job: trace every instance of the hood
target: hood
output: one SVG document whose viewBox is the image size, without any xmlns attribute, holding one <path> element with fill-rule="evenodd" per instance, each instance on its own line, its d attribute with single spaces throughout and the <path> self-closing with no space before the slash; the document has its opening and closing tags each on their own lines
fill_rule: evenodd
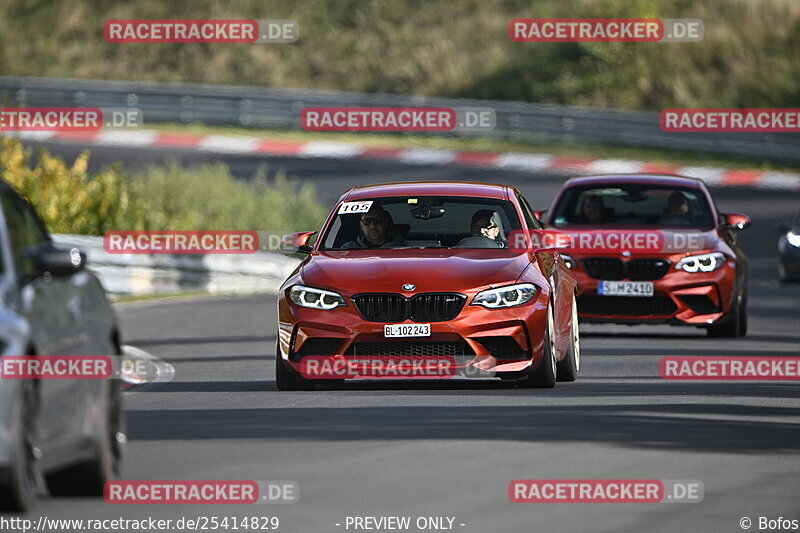
<svg viewBox="0 0 800 533">
<path fill-rule="evenodd" d="M 348 293 L 369 292 L 403 292 L 402 286 L 409 283 L 416 285 L 415 292 L 463 291 L 478 287 L 515 282 L 530 263 L 530 255 L 510 250 L 429 250 L 353 250 L 324 252 L 312 255 L 302 268 L 303 282 L 309 285 L 340 290 Z"/>
</svg>

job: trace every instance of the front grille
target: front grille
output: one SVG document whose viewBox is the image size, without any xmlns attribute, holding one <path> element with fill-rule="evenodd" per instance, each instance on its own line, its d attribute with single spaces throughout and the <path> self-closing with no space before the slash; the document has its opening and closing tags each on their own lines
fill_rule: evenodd
<svg viewBox="0 0 800 533">
<path fill-rule="evenodd" d="M 424 293 L 408 298 L 398 294 L 382 293 L 367 293 L 353 296 L 352 299 L 357 309 L 364 320 L 375 322 L 401 322 L 407 319 L 417 322 L 438 322 L 452 320 L 457 316 L 463 307 L 466 300 L 466 296 L 456 293 Z"/>
<path fill-rule="evenodd" d="M 635 259 L 626 262 L 616 258 L 598 258 L 586 258 L 582 262 L 584 269 L 591 278 L 605 280 L 619 280 L 626 279 L 636 281 L 656 280 L 661 278 L 669 271 L 670 262 L 666 260 L 657 258 Z"/>
<path fill-rule="evenodd" d="M 364 320 L 379 322 L 402 322 L 408 317 L 408 306 L 407 299 L 401 295 L 393 294 L 365 294 L 352 297 L 358 310 Z"/>
<path fill-rule="evenodd" d="M 490 355 L 498 359 L 505 360 L 526 359 L 530 356 L 526 351 L 522 349 L 516 341 L 510 337 L 483 337 L 478 339 Z"/>
<path fill-rule="evenodd" d="M 451 342 L 413 342 L 401 341 L 399 342 L 360 342 L 352 343 L 348 349 L 346 355 L 377 356 L 451 356 L 474 355 L 466 343 L 457 341 Z"/>
<path fill-rule="evenodd" d="M 578 306 L 580 313 L 594 315 L 633 316 L 663 316 L 670 315 L 675 312 L 677 308 L 672 300 L 666 296 L 644 297 L 600 296 L 584 296 L 579 299 Z"/>
<path fill-rule="evenodd" d="M 679 295 L 678 297 L 689 307 L 696 313 L 701 314 L 708 314 L 717 313 L 721 311 L 720 307 L 712 302 L 706 295 Z"/>
<path fill-rule="evenodd" d="M 670 262 L 664 259 L 635 259 L 627 262 L 627 279 L 635 281 L 639 281 L 656 280 L 662 278 L 667 272 L 670 266 Z"/>
<path fill-rule="evenodd" d="M 582 261 L 584 269 L 590 277 L 595 279 L 610 280 L 621 280 L 625 274 L 624 264 L 621 260 L 613 258 L 589 258 Z"/>
</svg>

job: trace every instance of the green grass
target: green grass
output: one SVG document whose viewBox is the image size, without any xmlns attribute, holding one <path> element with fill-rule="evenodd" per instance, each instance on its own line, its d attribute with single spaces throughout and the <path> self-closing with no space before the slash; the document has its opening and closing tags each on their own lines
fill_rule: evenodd
<svg viewBox="0 0 800 533">
<path fill-rule="evenodd" d="M 693 152 L 599 145 L 554 144 L 535 145 L 510 141 L 476 138 L 358 133 L 316 132 L 253 129 L 236 127 L 222 127 L 199 124 L 184 125 L 178 124 L 148 124 L 146 129 L 201 134 L 259 136 L 271 139 L 307 142 L 314 141 L 330 141 L 355 143 L 375 147 L 405 148 L 418 147 L 498 153 L 508 152 L 553 154 L 559 156 L 642 160 L 650 162 L 681 166 L 713 166 L 726 168 L 797 171 L 800 165 L 782 164 L 755 159 L 716 156 Z"/>
<path fill-rule="evenodd" d="M 89 152 L 84 152 L 70 164 L 42 149 L 34 162 L 19 140 L 3 137 L 0 141 L 0 176 L 24 195 L 34 206 L 51 232 L 98 235 L 114 230 L 266 230 L 295 231 L 320 227 L 327 213 L 310 184 L 301 186 L 290 180 L 281 172 L 274 173 L 268 180 L 266 167 L 261 167 L 248 182 L 235 178 L 224 164 L 202 164 L 183 168 L 177 162 L 130 171 L 117 164 L 109 166 L 93 174 L 88 172 Z"/>
<path fill-rule="evenodd" d="M 405 2 L 380 0 L 235 0 L 199 0 L 185 1 L 139 0 L 132 2 L 69 0 L 7 0 L 0 18 L 0 72 L 6 75 L 43 76 L 246 85 L 270 87 L 349 90 L 515 100 L 634 109 L 659 110 L 666 107 L 796 107 L 800 85 L 800 2 L 793 0 L 619 0 L 457 0 L 410 0 Z M 705 23 L 704 41 L 697 43 L 514 43 L 507 37 L 508 20 L 520 17 L 638 17 L 699 18 Z M 300 40 L 292 44 L 112 44 L 102 38 L 103 21 L 112 18 L 156 19 L 217 18 L 292 19 L 299 23 Z"/>
</svg>

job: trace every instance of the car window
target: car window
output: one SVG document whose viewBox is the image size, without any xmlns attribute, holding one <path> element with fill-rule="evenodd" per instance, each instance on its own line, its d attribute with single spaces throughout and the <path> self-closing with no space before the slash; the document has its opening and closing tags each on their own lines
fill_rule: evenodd
<svg viewBox="0 0 800 533">
<path fill-rule="evenodd" d="M 372 248 L 499 248 L 506 247 L 509 232 L 521 229 L 521 224 L 512 203 L 505 200 L 486 198 L 439 196 L 406 196 L 366 199 L 362 201 L 372 202 L 368 213 L 337 214 L 329 225 L 322 240 L 321 250 Z"/>
<path fill-rule="evenodd" d="M 30 249 L 49 241 L 49 237 L 40 220 L 27 203 L 17 196 L 10 194 L 5 194 L 0 199 L 9 233 L 10 241 L 14 262 L 17 267 L 20 279 L 35 275 L 34 261 L 28 256 Z"/>
<path fill-rule="evenodd" d="M 696 189 L 636 184 L 610 184 L 598 186 L 573 187 L 566 190 L 555 209 L 552 219 L 554 226 L 585 225 L 614 226 L 664 226 L 709 228 L 714 226 L 712 211 L 704 195 Z"/>
<path fill-rule="evenodd" d="M 528 227 L 528 229 L 541 229 L 541 225 L 534 214 L 532 209 L 527 201 L 521 194 L 517 193 L 517 197 L 519 202 Z"/>
</svg>

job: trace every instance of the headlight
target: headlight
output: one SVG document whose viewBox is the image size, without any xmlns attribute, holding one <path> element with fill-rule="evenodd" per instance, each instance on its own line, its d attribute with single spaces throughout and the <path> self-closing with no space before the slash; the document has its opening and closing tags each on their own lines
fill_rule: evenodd
<svg viewBox="0 0 800 533">
<path fill-rule="evenodd" d="M 791 231 L 786 234 L 788 243 L 796 247 L 800 247 L 800 234 L 795 233 Z"/>
<path fill-rule="evenodd" d="M 289 297 L 293 303 L 302 307 L 326 310 L 334 309 L 334 308 L 347 305 L 343 297 L 335 292 L 299 285 L 294 285 L 289 292 Z"/>
<path fill-rule="evenodd" d="M 534 285 L 529 283 L 524 283 L 486 290 L 482 291 L 475 296 L 471 305 L 480 305 L 490 309 L 505 308 L 521 305 L 530 301 L 536 294 L 539 288 Z"/>
<path fill-rule="evenodd" d="M 725 255 L 718 252 L 705 254 L 695 255 L 685 257 L 678 261 L 675 268 L 691 273 L 702 272 L 711 272 L 721 267 L 725 262 Z"/>
</svg>

